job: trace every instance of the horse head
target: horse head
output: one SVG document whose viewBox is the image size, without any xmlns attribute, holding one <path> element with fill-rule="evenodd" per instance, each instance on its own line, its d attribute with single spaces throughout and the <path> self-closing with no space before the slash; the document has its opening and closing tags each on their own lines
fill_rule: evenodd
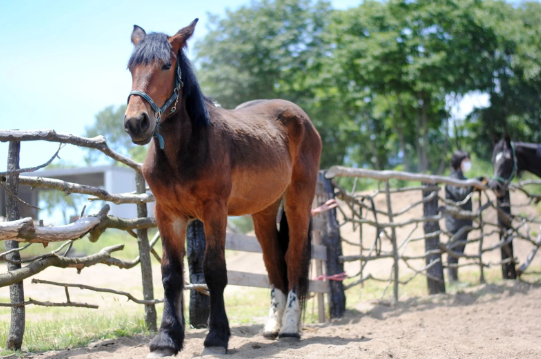
<svg viewBox="0 0 541 359">
<path fill-rule="evenodd" d="M 514 145 L 511 141 L 509 135 L 505 135 L 503 139 L 494 138 L 494 147 L 492 161 L 494 169 L 494 176 L 489 182 L 489 186 L 495 193 L 498 197 L 502 197 L 505 193 L 509 184 L 516 175 L 517 173 L 517 160 Z"/>
<path fill-rule="evenodd" d="M 138 145 L 144 145 L 150 142 L 153 136 L 157 137 L 161 148 L 163 148 L 163 139 L 159 132 L 159 124 L 178 111 L 177 105 L 181 106 L 185 90 L 183 76 L 188 75 L 192 76 L 191 68 L 187 70 L 189 74 L 183 74 L 183 67 L 189 65 L 183 51 L 187 41 L 193 34 L 198 18 L 189 25 L 171 36 L 161 33 L 152 33 L 148 34 L 140 27 L 135 24 L 131 37 L 134 49 L 128 64 L 128 68 L 132 76 L 132 90 L 128 98 L 128 104 L 124 119 L 124 129 L 130 135 L 132 142 Z"/>
</svg>

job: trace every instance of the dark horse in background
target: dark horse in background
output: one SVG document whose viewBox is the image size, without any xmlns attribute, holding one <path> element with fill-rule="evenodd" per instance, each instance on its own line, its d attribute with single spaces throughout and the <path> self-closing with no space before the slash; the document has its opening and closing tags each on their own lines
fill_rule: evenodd
<svg viewBox="0 0 541 359">
<path fill-rule="evenodd" d="M 135 26 L 131 36 L 134 49 L 128 65 L 133 80 L 124 122 L 125 129 L 135 144 L 144 145 L 151 142 L 142 172 L 156 199 L 155 215 L 162 238 L 163 251 L 162 272 L 165 299 L 162 323 L 157 336 L 151 341 L 149 358 L 174 355 L 182 349 L 185 329 L 183 310 L 183 263 L 186 229 L 190 220 L 197 219 L 203 221 L 206 240 L 204 275 L 210 294 L 209 332 L 204 342 L 205 349 L 213 353 L 226 353 L 230 334 L 223 296 L 227 275 L 224 253 L 227 216 L 252 215 L 256 235 L 262 248 L 264 261 L 271 285 L 271 303 L 269 317 L 263 335 L 268 338 L 300 338 L 301 309 L 308 290 L 308 271 L 310 260 L 310 210 L 315 191 L 321 151 L 321 139 L 306 113 L 295 104 L 281 100 L 259 100 L 240 105 L 234 110 L 221 109 L 203 96 L 189 62 L 183 51 L 195 28 L 197 19 L 172 37 L 159 33 L 146 34 L 142 28 Z M 283 212 L 279 230 L 275 222 L 283 200 Z"/>
<path fill-rule="evenodd" d="M 494 176 L 489 183 L 490 188 L 494 190 L 495 194 L 499 197 L 503 196 L 512 180 L 523 171 L 528 171 L 536 175 L 541 178 L 541 144 L 536 144 L 517 142 L 512 141 L 508 135 L 505 135 L 503 139 L 494 138 L 494 147 L 492 161 L 494 169 Z"/>
<path fill-rule="evenodd" d="M 510 199 L 508 187 L 512 180 L 516 177 L 523 171 L 528 171 L 540 177 L 541 177 L 541 145 L 511 141 L 509 136 L 505 134 L 504 139 L 494 138 L 494 147 L 492 161 L 494 168 L 494 175 L 489 183 L 489 187 L 495 192 L 499 206 L 506 213 L 511 214 Z M 504 279 L 515 279 L 517 275 L 514 263 L 502 263 L 502 274 Z M 502 260 L 514 257 L 512 244 L 501 247 Z M 500 224 L 505 228 L 509 227 L 509 221 L 499 214 L 498 219 Z"/>
</svg>

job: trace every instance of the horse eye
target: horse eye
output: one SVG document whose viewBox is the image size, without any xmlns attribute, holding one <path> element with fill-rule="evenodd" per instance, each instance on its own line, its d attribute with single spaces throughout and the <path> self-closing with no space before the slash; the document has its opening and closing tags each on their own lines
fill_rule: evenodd
<svg viewBox="0 0 541 359">
<path fill-rule="evenodd" d="M 169 70 L 171 67 L 172 66 L 171 63 L 167 63 L 162 66 L 162 70 Z"/>
</svg>

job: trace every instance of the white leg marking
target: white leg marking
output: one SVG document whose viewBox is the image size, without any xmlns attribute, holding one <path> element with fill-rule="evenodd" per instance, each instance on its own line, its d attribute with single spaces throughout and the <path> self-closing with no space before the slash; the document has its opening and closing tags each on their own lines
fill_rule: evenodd
<svg viewBox="0 0 541 359">
<path fill-rule="evenodd" d="M 294 291 L 290 291 L 288 295 L 286 309 L 283 317 L 281 331 L 280 329 L 280 334 L 289 334 L 300 333 L 300 326 L 301 322 L 300 319 L 301 313 L 299 299 Z"/>
<path fill-rule="evenodd" d="M 280 329 L 282 323 L 282 319 L 284 311 L 286 304 L 286 299 L 285 295 L 282 291 L 271 286 L 271 305 L 269 311 L 269 316 L 266 324 L 264 330 L 264 334 L 276 336 Z"/>
</svg>

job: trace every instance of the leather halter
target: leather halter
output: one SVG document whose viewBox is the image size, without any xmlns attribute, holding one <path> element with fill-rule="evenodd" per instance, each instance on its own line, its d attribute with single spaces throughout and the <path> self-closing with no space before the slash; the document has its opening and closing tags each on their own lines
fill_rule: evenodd
<svg viewBox="0 0 541 359">
<path fill-rule="evenodd" d="M 153 109 L 156 115 L 157 119 L 153 135 L 155 137 L 158 139 L 160 149 L 164 150 L 164 141 L 163 137 L 159 133 L 159 126 L 162 114 L 164 114 L 165 110 L 174 102 L 175 103 L 171 109 L 170 115 L 176 111 L 176 106 L 178 99 L 178 93 L 181 87 L 184 87 L 184 84 L 182 80 L 182 74 L 180 66 L 180 51 L 177 56 L 177 67 L 176 72 L 174 89 L 173 93 L 169 99 L 165 103 L 160 109 L 157 105 L 148 94 L 141 90 L 132 90 L 129 95 L 127 101 L 129 104 L 129 100 L 132 95 L 136 95 L 141 97 L 149 103 Z"/>
</svg>

